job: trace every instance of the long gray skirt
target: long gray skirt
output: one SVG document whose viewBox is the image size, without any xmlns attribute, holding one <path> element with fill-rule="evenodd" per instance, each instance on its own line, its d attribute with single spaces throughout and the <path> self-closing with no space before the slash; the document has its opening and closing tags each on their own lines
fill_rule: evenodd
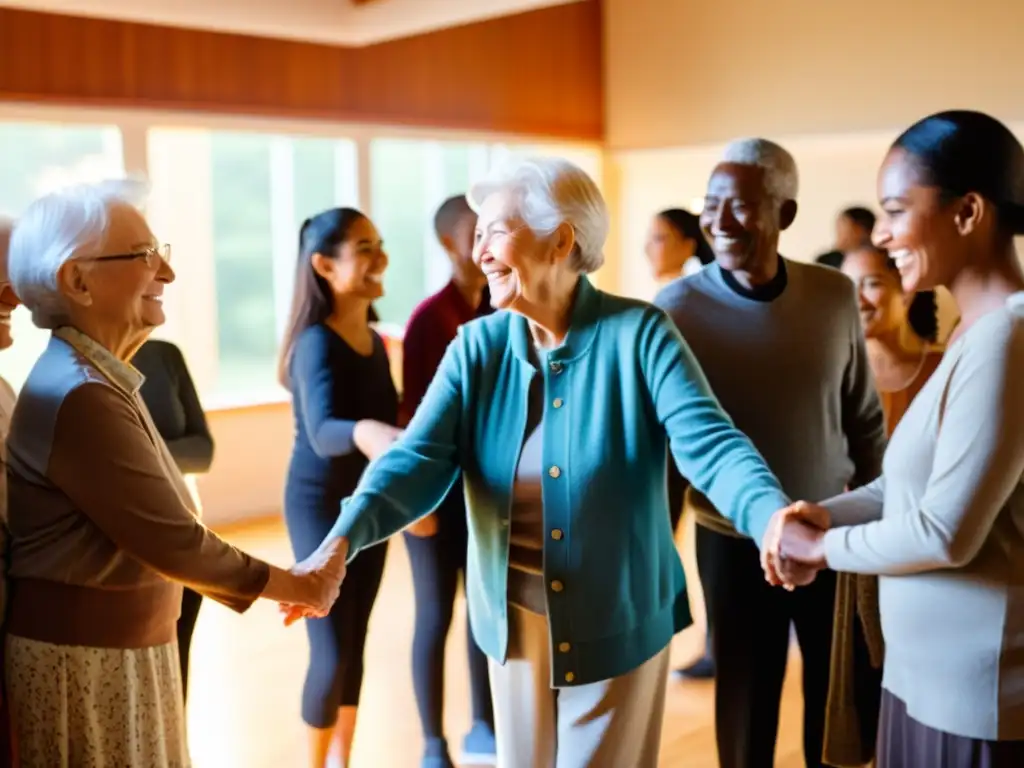
<svg viewBox="0 0 1024 768">
<path fill-rule="evenodd" d="M 876 761 L 877 768 L 1024 768 L 1024 741 L 989 741 L 959 736 L 934 729 L 917 722 L 907 714 L 905 703 L 887 690 L 883 689 Z"/>
</svg>

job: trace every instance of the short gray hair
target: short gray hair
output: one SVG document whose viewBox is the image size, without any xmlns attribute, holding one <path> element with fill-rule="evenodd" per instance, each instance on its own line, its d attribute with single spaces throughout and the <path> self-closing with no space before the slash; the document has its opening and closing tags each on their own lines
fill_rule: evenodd
<svg viewBox="0 0 1024 768">
<path fill-rule="evenodd" d="M 67 307 L 58 287 L 58 272 L 68 261 L 103 255 L 111 210 L 121 206 L 141 207 L 147 188 L 146 184 L 137 180 L 123 179 L 73 186 L 44 196 L 33 202 L 18 219 L 11 237 L 9 261 L 9 276 L 15 292 L 31 313 L 34 324 L 43 329 L 53 329 L 67 322 Z"/>
<path fill-rule="evenodd" d="M 722 162 L 760 167 L 764 172 L 764 181 L 768 193 L 779 202 L 797 199 L 799 182 L 797 167 L 793 156 L 781 146 L 765 138 L 746 138 L 733 141 L 725 149 L 722 156 Z"/>
<path fill-rule="evenodd" d="M 541 235 L 552 234 L 562 222 L 568 223 L 574 229 L 575 245 L 569 264 L 576 272 L 587 273 L 596 271 L 604 262 L 603 248 L 608 235 L 610 223 L 607 205 L 596 184 L 582 169 L 565 159 L 552 157 L 518 159 L 497 168 L 484 180 L 474 185 L 466 197 L 471 207 L 477 213 L 485 199 L 493 193 L 501 191 L 509 192 L 517 198 L 520 216 L 529 228 Z"/>
</svg>

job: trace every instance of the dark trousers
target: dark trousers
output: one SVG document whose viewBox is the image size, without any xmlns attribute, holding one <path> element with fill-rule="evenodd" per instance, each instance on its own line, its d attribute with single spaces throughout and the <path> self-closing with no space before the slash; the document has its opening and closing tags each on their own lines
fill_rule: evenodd
<svg viewBox="0 0 1024 768">
<path fill-rule="evenodd" d="M 388 542 L 384 541 L 363 550 L 349 563 L 339 596 L 326 617 L 304 620 L 310 645 L 309 663 L 302 693 L 302 719 L 308 726 L 322 729 L 335 726 L 340 707 L 358 706 L 364 671 L 364 652 L 369 620 L 379 589 L 386 561 Z M 285 496 L 285 521 L 296 561 L 303 560 L 316 550 L 330 531 L 337 518 L 340 500 L 324 494 L 316 487 L 289 482 Z"/>
<path fill-rule="evenodd" d="M 782 687 L 787 663 L 791 623 L 795 628 L 803 659 L 804 753 L 807 768 L 823 767 L 821 760 L 829 677 L 835 591 L 835 572 L 821 571 L 813 584 L 790 592 L 766 583 L 755 542 L 720 534 L 698 525 L 696 551 L 709 618 L 715 628 L 712 639 L 716 671 L 715 718 L 717 748 L 720 768 L 773 768 Z"/>
<path fill-rule="evenodd" d="M 439 531 L 433 536 L 419 537 L 406 533 L 404 537 L 410 559 L 416 606 L 412 654 L 413 685 L 422 727 L 425 738 L 443 738 L 444 676 L 447 637 L 451 625 L 460 574 L 464 582 L 468 545 L 465 518 L 465 512 L 460 509 L 448 510 L 443 507 L 439 512 Z M 467 619 L 467 640 L 472 718 L 493 728 L 493 716 L 486 655 L 477 646 Z M 463 506 L 459 497 L 458 506 Z"/>
<path fill-rule="evenodd" d="M 388 541 L 366 548 L 349 564 L 339 597 L 326 618 L 305 620 L 310 646 L 310 661 L 303 690 L 302 715 L 304 722 L 315 728 L 327 728 L 335 724 L 339 707 L 358 707 L 364 671 L 364 652 L 369 620 L 379 589 L 386 561 Z"/>
<path fill-rule="evenodd" d="M 182 688 L 185 699 L 187 699 L 190 647 L 194 630 L 202 602 L 202 595 L 186 587 L 183 592 L 181 612 L 177 624 L 177 638 L 181 669 Z"/>
</svg>

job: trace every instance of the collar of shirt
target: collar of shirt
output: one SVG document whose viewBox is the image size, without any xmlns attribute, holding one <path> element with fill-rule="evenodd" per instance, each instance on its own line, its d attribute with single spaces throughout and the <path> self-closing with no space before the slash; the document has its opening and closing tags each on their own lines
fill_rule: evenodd
<svg viewBox="0 0 1024 768">
<path fill-rule="evenodd" d="M 67 343 L 82 355 L 115 385 L 130 395 L 136 395 L 145 379 L 143 375 L 133 366 L 118 359 L 108 350 L 90 337 L 71 326 L 63 326 L 53 331 L 54 335 Z"/>
</svg>

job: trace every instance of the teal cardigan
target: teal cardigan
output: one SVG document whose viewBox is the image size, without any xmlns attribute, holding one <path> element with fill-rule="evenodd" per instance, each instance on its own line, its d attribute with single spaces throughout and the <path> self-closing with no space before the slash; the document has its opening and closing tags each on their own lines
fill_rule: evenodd
<svg viewBox="0 0 1024 768">
<path fill-rule="evenodd" d="M 469 542 L 466 581 L 473 633 L 482 651 L 503 664 L 509 647 L 507 586 L 510 514 L 514 479 L 526 425 L 530 382 L 539 371 L 544 380 L 543 460 L 546 470 L 542 490 L 545 537 L 543 556 L 554 686 L 585 684 L 626 674 L 663 649 L 674 634 L 691 623 L 684 574 L 674 542 L 667 501 L 667 446 L 682 472 L 739 530 L 760 544 L 770 516 L 790 502 L 755 448 L 721 409 L 692 354 L 667 315 L 652 305 L 600 292 L 581 277 L 567 337 L 559 348 L 540 352 L 540 371 L 530 361 L 530 333 L 524 317 L 504 311 L 462 325 L 404 436 L 369 466 L 329 536 L 347 536 L 351 555 L 389 537 L 436 508 L 462 471 L 468 512 Z"/>
</svg>

